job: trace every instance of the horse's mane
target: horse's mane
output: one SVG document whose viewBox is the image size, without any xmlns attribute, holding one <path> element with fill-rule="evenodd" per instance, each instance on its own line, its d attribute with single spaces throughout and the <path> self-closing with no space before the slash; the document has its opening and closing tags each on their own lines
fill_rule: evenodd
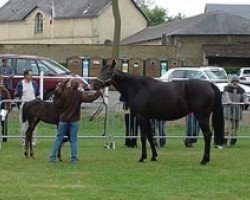
<svg viewBox="0 0 250 200">
<path fill-rule="evenodd" d="M 148 84 L 152 82 L 158 82 L 158 81 L 151 77 L 144 76 L 140 76 L 131 74 L 124 72 L 121 71 L 116 69 L 114 72 L 115 72 L 115 74 L 119 75 L 122 81 L 123 80 L 128 82 L 126 83 L 132 83 L 130 84 L 134 86 L 133 87 L 139 88 L 143 85 L 144 85 L 143 87 L 147 84 Z"/>
<path fill-rule="evenodd" d="M 116 88 L 121 94 L 121 95 L 120 99 L 124 102 L 126 102 L 128 103 L 130 97 L 142 90 L 146 87 L 148 87 L 154 82 L 158 82 L 158 81 L 150 77 L 140 76 L 129 74 L 120 70 L 114 70 L 114 76 L 118 78 L 119 80 L 119 84 L 115 84 L 117 83 L 114 80 L 113 84 Z"/>
</svg>

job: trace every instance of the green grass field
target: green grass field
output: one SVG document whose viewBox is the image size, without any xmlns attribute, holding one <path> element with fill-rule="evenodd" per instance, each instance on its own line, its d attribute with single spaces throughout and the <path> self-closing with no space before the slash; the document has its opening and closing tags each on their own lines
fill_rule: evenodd
<svg viewBox="0 0 250 200">
<path fill-rule="evenodd" d="M 203 153 L 203 142 L 200 138 L 194 148 L 185 148 L 182 142 L 183 138 L 168 138 L 167 145 L 163 148 L 158 148 L 158 162 L 150 162 L 151 153 L 148 145 L 148 159 L 143 163 L 138 162 L 141 151 L 140 140 L 137 148 L 126 148 L 123 144 L 123 139 L 115 139 L 116 145 L 116 149 L 110 149 L 104 148 L 105 138 L 80 138 L 78 141 L 79 163 L 73 165 L 69 162 L 70 150 L 68 142 L 63 149 L 63 163 L 48 163 L 49 156 L 53 143 L 53 139 L 49 138 L 39 138 L 37 146 L 35 149 L 35 159 L 26 159 L 23 155 L 23 149 L 16 138 L 12 138 L 6 143 L 2 143 L 2 148 L 0 151 L 1 162 L 0 189 L 0 200 L 13 199 L 17 200 L 28 199 L 55 199 L 66 200 L 70 199 L 117 200 L 125 200 L 129 199 L 138 200 L 144 199 L 161 200 L 168 199 L 172 200 L 215 199 L 236 200 L 249 199 L 250 189 L 249 185 L 250 181 L 250 141 L 245 139 L 240 139 L 235 148 L 225 148 L 222 150 L 211 148 L 211 162 L 205 166 L 201 166 L 199 163 Z M 87 122 L 88 118 L 86 116 L 81 124 L 79 135 L 94 135 L 98 136 L 102 133 L 103 119 L 100 118 L 93 122 Z M 123 135 L 122 117 L 118 116 L 112 116 L 109 120 L 109 126 L 108 128 L 110 135 Z M 168 135 L 183 135 L 184 125 L 178 123 L 175 126 L 167 126 Z M 50 135 L 55 135 L 55 126 L 47 125 L 41 123 L 38 130 L 39 134 Z M 9 127 L 12 135 L 18 135 L 18 122 L 12 121 Z M 240 134 L 245 136 L 250 134 L 249 128 L 243 128 Z"/>
</svg>

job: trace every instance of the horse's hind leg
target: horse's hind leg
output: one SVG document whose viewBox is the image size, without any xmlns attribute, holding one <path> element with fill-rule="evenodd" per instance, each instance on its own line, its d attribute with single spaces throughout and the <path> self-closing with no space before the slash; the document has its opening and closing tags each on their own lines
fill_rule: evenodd
<svg viewBox="0 0 250 200">
<path fill-rule="evenodd" d="M 29 143 L 28 138 L 28 129 L 25 133 L 25 143 L 24 154 L 27 159 L 28 157 Z"/>
<path fill-rule="evenodd" d="M 30 157 L 34 159 L 33 147 L 32 142 L 32 135 L 31 133 L 31 138 L 29 139 L 30 151 Z"/>
<path fill-rule="evenodd" d="M 152 152 L 152 156 L 151 161 L 158 161 L 156 160 L 157 154 L 157 152 L 156 151 L 154 139 L 150 128 L 147 133 L 149 143 L 150 143 L 151 150 Z"/>
<path fill-rule="evenodd" d="M 36 117 L 35 119 L 31 120 L 29 118 L 28 122 L 29 122 L 28 128 L 25 133 L 25 139 L 26 137 L 25 144 L 25 148 L 27 143 L 28 144 L 27 147 L 26 151 L 27 157 L 28 155 L 28 146 L 30 150 L 30 157 L 33 158 L 34 158 L 33 148 L 32 143 L 33 132 L 35 128 L 39 121 Z"/>
<path fill-rule="evenodd" d="M 204 118 L 199 119 L 198 118 L 200 126 L 203 133 L 204 141 L 205 142 L 204 151 L 203 157 L 200 163 L 200 164 L 204 165 L 210 161 L 210 154 L 211 142 L 211 138 L 212 134 L 210 129 L 209 126 L 209 118 L 208 117 Z"/>
</svg>

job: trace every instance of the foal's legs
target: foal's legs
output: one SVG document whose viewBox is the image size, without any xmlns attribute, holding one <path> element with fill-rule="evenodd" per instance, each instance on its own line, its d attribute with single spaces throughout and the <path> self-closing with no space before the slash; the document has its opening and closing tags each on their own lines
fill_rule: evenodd
<svg viewBox="0 0 250 200">
<path fill-rule="evenodd" d="M 201 129 L 203 133 L 204 143 L 205 141 L 204 152 L 203 157 L 200 163 L 200 164 L 204 165 L 210 161 L 210 154 L 211 142 L 211 138 L 212 134 L 210 129 L 209 126 L 209 117 L 202 117 L 204 118 L 199 117 L 198 119 Z"/>
<path fill-rule="evenodd" d="M 28 120 L 29 124 L 28 128 L 25 133 L 25 148 L 24 153 L 25 157 L 28 157 L 28 151 L 30 148 L 30 157 L 34 158 L 33 149 L 32 142 L 33 132 L 35 128 L 39 121 L 36 117 L 35 119 L 30 120 L 30 119 Z"/>
</svg>

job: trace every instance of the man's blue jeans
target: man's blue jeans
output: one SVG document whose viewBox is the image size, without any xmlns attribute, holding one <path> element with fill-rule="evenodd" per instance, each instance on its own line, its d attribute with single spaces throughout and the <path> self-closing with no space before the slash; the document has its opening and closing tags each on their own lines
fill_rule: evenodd
<svg viewBox="0 0 250 200">
<path fill-rule="evenodd" d="M 78 160 L 77 155 L 77 134 L 79 126 L 79 122 L 78 121 L 76 122 L 59 122 L 57 130 L 57 134 L 52 151 L 50 157 L 50 161 L 56 161 L 56 156 L 58 152 L 58 150 L 65 135 L 68 129 L 70 133 L 70 139 L 71 157 L 71 162 L 74 162 Z"/>
<path fill-rule="evenodd" d="M 186 136 L 191 137 L 189 136 L 193 137 L 192 136 L 195 138 L 187 138 L 186 140 L 192 143 L 198 142 L 197 141 L 197 136 L 199 136 L 199 134 L 200 128 L 199 123 L 196 119 L 193 113 L 191 113 L 187 115 L 186 120 L 186 127 L 187 125 L 186 132 Z"/>
</svg>

